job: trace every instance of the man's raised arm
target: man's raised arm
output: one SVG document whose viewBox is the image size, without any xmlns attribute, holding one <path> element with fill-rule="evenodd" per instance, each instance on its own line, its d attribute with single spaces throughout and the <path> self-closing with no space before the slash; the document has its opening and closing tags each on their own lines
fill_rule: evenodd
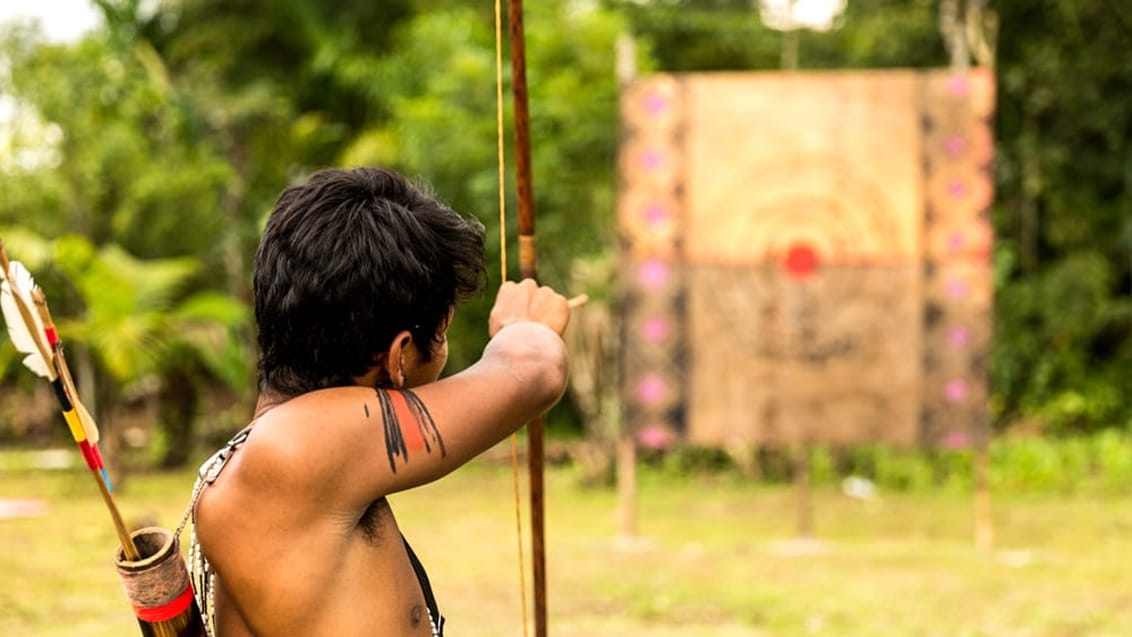
<svg viewBox="0 0 1132 637">
<path fill-rule="evenodd" d="M 490 339 L 480 359 L 468 368 L 447 378 L 413 387 L 374 388 L 359 386 L 320 390 L 290 400 L 266 413 L 255 426 L 271 430 L 270 435 L 252 436 L 248 443 L 261 448 L 263 468 L 307 466 L 305 487 L 323 489 L 327 498 L 362 507 L 380 497 L 441 478 L 548 410 L 562 397 L 568 377 L 567 351 L 561 336 L 570 318 L 566 298 L 549 288 L 527 280 L 520 283 L 506 283 L 500 288 L 489 322 Z M 410 354 L 408 367 L 400 377 L 412 377 L 414 359 Z"/>
</svg>

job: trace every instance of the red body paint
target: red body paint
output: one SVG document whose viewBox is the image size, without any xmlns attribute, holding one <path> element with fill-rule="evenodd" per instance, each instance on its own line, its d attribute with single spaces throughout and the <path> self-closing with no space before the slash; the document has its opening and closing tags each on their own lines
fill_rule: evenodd
<svg viewBox="0 0 1132 637">
<path fill-rule="evenodd" d="M 412 413 L 403 394 L 398 391 L 391 391 L 389 394 L 406 447 L 410 451 L 418 451 L 426 448 L 425 442 L 421 432 L 421 428 L 416 416 Z"/>
</svg>

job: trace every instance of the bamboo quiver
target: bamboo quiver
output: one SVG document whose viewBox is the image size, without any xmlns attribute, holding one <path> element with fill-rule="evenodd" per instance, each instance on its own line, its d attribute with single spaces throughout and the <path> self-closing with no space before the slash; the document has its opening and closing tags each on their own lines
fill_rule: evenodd
<svg viewBox="0 0 1132 637">
<path fill-rule="evenodd" d="M 120 547 L 117 553 L 115 563 L 127 597 L 136 615 L 143 637 L 207 637 L 200 611 L 195 600 L 188 570 L 181 554 L 179 540 L 171 531 L 158 527 L 149 527 L 132 532 L 131 538 L 141 558 L 137 560 L 129 560 Z"/>
</svg>

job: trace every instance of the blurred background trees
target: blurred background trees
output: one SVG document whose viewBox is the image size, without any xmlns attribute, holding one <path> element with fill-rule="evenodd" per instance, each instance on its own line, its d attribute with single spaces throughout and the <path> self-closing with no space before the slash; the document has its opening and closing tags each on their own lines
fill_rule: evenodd
<svg viewBox="0 0 1132 637">
<path fill-rule="evenodd" d="M 250 267 L 260 229 L 280 189 L 327 165 L 388 164 L 421 178 L 453 206 L 481 218 L 488 228 L 490 282 L 499 281 L 493 3 L 462 0 L 282 0 L 97 0 L 106 24 L 77 43 L 47 43 L 33 26 L 8 26 L 0 30 L 0 93 L 15 98 L 15 116 L 0 125 L 0 231 L 13 257 L 29 262 L 48 290 L 84 379 L 96 394 L 100 419 L 112 423 L 125 405 L 147 404 L 158 423 L 154 462 L 181 464 L 202 432 L 230 432 L 246 417 L 254 383 L 253 330 L 248 314 Z M 988 4 L 998 17 L 996 333 L 992 365 L 993 405 L 1000 430 L 1023 425 L 1052 434 L 1132 426 L 1132 262 L 1132 101 L 1132 66 L 1125 63 L 1132 41 L 1132 21 L 1113 0 L 997 0 Z M 763 26 L 750 0 L 541 0 L 526 7 L 541 278 L 570 292 L 588 291 L 598 304 L 613 302 L 614 209 L 618 129 L 615 41 L 622 32 L 635 36 L 642 71 L 779 69 L 784 35 Z M 850 0 L 837 31 L 798 34 L 798 66 L 803 69 L 945 66 L 950 61 L 939 33 L 937 0 Z M 483 328 L 490 299 L 475 301 L 457 315 L 450 370 L 472 362 L 486 338 Z M 5 398 L 28 386 L 6 341 L 0 348 Z M 579 410 L 568 403 L 555 411 L 550 424 L 565 432 L 580 427 Z M 19 437 L 0 409 L 0 439 Z"/>
</svg>

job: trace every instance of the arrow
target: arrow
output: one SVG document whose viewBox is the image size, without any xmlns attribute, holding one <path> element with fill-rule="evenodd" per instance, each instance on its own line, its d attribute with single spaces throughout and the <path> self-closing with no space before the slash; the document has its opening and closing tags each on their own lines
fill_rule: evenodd
<svg viewBox="0 0 1132 637">
<path fill-rule="evenodd" d="M 10 261 L 0 238 L 0 273 L 3 277 L 0 287 L 0 306 L 12 341 L 17 350 L 25 355 L 24 364 L 36 374 L 49 380 L 74 440 L 98 486 L 113 523 L 125 556 L 133 561 L 141 558 L 128 532 L 112 495 L 112 488 L 97 444 L 98 431 L 93 418 L 79 400 L 62 352 L 62 346 L 49 313 L 44 295 L 37 287 L 31 274 L 19 261 Z"/>
</svg>

